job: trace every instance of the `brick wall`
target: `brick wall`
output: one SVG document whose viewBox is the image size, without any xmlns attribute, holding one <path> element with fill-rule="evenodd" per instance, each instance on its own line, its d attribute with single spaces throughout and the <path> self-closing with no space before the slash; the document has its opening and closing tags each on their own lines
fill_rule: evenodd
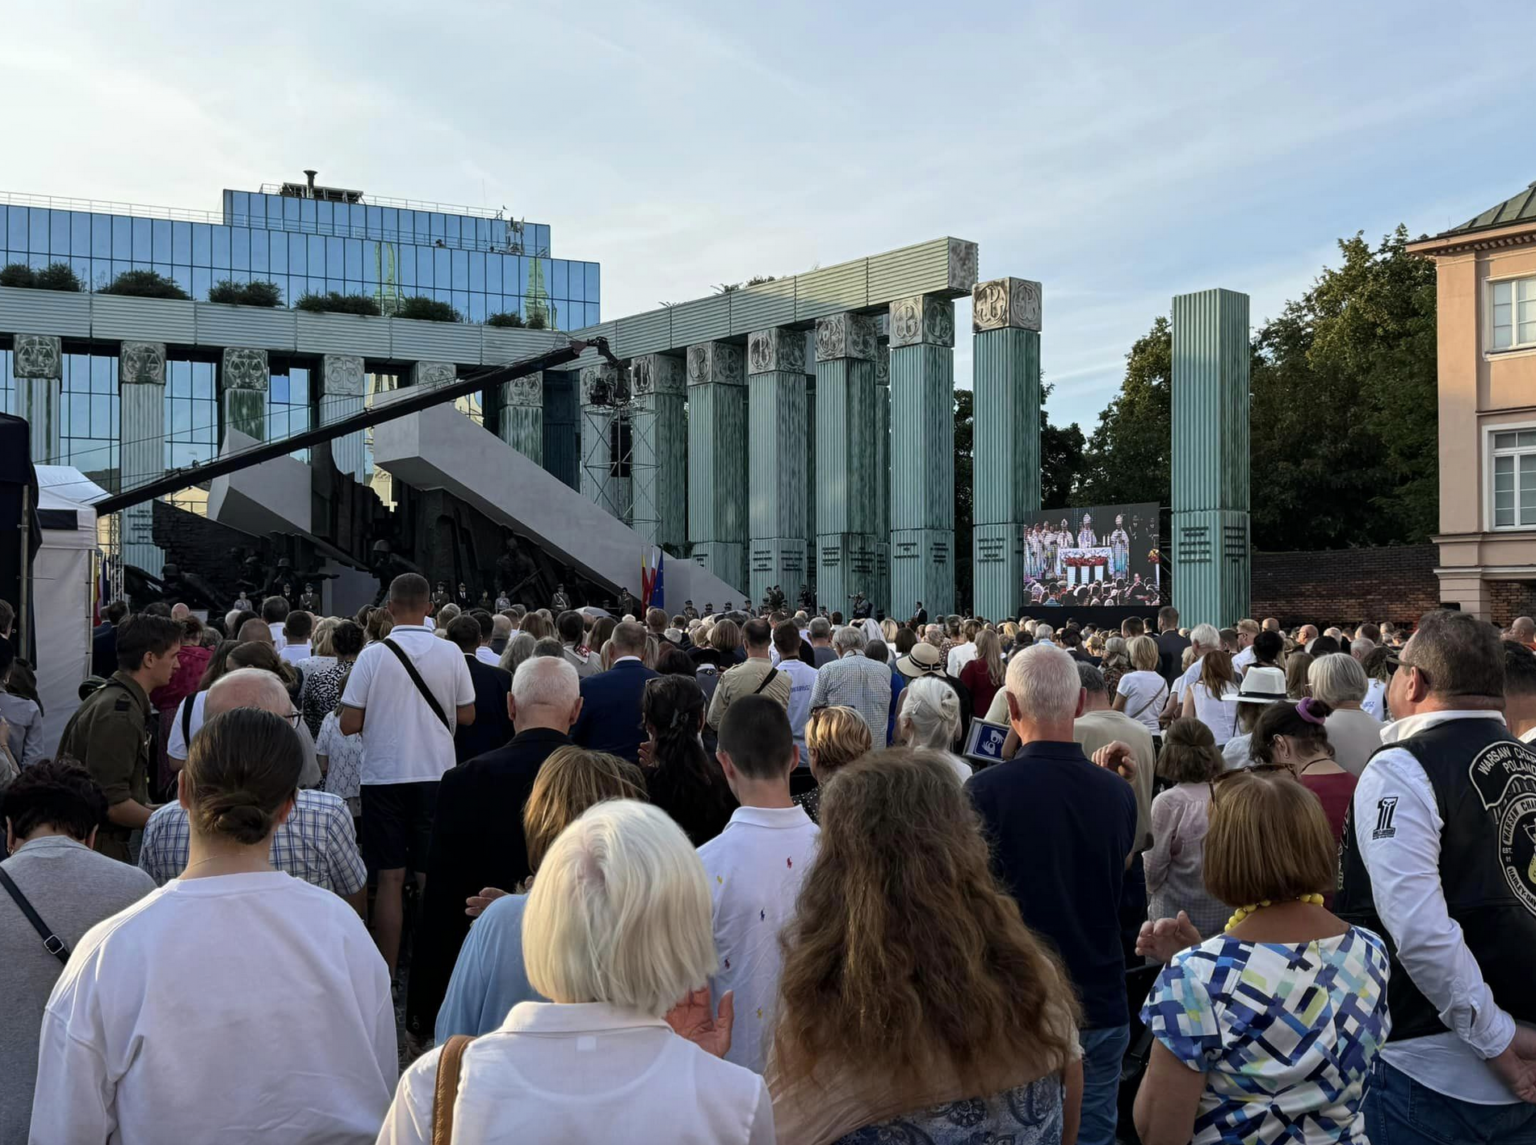
<svg viewBox="0 0 1536 1145">
<path fill-rule="evenodd" d="M 1504 628 L 1517 616 L 1536 616 L 1536 582 L 1524 581 L 1489 581 L 1486 585 L 1491 614 L 1489 619 Z"/>
<path fill-rule="evenodd" d="M 1286 626 L 1303 623 L 1329 624 L 1362 621 L 1412 623 L 1424 612 L 1439 606 L 1438 581 L 1433 571 L 1438 553 L 1434 544 L 1417 545 L 1310 552 L 1254 553 L 1252 557 L 1252 593 L 1254 618 L 1277 617 Z"/>
</svg>

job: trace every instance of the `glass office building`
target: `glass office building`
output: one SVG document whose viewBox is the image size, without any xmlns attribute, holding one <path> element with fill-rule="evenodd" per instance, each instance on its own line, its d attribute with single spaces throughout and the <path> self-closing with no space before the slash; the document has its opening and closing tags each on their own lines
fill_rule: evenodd
<svg viewBox="0 0 1536 1145">
<path fill-rule="evenodd" d="M 451 305 L 465 322 L 483 323 L 490 315 L 512 313 L 561 331 L 599 322 L 600 270 L 598 263 L 554 258 L 549 226 L 506 218 L 502 212 L 412 202 L 318 188 L 320 196 L 306 196 L 302 185 L 264 185 L 260 191 L 224 190 L 222 213 L 0 193 L 0 265 L 21 263 L 36 269 L 67 263 L 87 290 L 101 290 L 126 270 L 152 270 L 178 283 L 192 298 L 205 301 L 216 282 L 273 281 L 288 306 L 309 293 L 367 294 L 388 314 L 407 296 L 425 296 Z M 66 343 L 64 351 L 62 461 L 117 487 L 119 419 L 116 347 Z M 166 377 L 166 466 L 177 467 L 212 458 L 217 451 L 218 415 L 213 359 L 172 349 Z M 309 361 L 272 353 L 267 432 L 276 437 L 309 427 L 318 384 Z M 15 412 L 15 393 L 10 350 L 0 343 L 0 411 Z"/>
</svg>

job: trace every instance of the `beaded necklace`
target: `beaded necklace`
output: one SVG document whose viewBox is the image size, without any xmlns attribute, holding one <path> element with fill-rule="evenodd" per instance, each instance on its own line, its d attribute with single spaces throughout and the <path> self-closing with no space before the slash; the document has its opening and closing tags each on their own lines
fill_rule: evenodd
<svg viewBox="0 0 1536 1145">
<path fill-rule="evenodd" d="M 1247 918 L 1259 910 L 1273 905 L 1272 900 L 1263 900 L 1255 904 L 1238 907 L 1226 925 L 1225 931 L 1230 932 L 1239 925 Z M 1311 905 L 1320 906 L 1324 905 L 1324 895 L 1317 893 L 1299 896 L 1295 901 Z"/>
</svg>

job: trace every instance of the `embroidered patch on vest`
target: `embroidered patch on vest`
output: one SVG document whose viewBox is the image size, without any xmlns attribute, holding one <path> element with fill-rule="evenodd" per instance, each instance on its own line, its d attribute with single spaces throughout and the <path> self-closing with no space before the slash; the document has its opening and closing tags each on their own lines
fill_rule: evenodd
<svg viewBox="0 0 1536 1145">
<path fill-rule="evenodd" d="M 1489 746 L 1475 757 L 1469 770 L 1469 777 L 1485 808 L 1496 822 L 1500 861 L 1507 883 L 1515 896 L 1530 913 L 1536 916 L 1536 755 L 1524 743 L 1500 742 Z"/>
</svg>

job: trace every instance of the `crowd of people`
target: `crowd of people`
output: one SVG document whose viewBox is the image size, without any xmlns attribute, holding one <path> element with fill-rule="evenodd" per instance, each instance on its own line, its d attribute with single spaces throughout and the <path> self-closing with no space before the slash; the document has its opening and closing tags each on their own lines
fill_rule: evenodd
<svg viewBox="0 0 1536 1145">
<path fill-rule="evenodd" d="M 384 605 L 341 619 L 293 609 L 279 596 L 204 622 L 182 606 L 107 610 L 80 707 L 52 745 L 0 601 L 0 805 L 9 857 L 0 863 L 0 1142 L 625 1142 L 864 1143 L 1519 1142 L 1536 1140 L 1536 988 L 1523 963 L 1536 931 L 1536 623 L 1521 617 L 1504 632 L 1460 612 L 1429 612 L 1413 626 L 1283 627 L 1275 620 L 1182 626 L 1174 608 L 1109 629 L 1024 619 L 813 616 L 774 599 L 756 615 L 463 608 L 411 573 L 395 578 Z"/>
</svg>

